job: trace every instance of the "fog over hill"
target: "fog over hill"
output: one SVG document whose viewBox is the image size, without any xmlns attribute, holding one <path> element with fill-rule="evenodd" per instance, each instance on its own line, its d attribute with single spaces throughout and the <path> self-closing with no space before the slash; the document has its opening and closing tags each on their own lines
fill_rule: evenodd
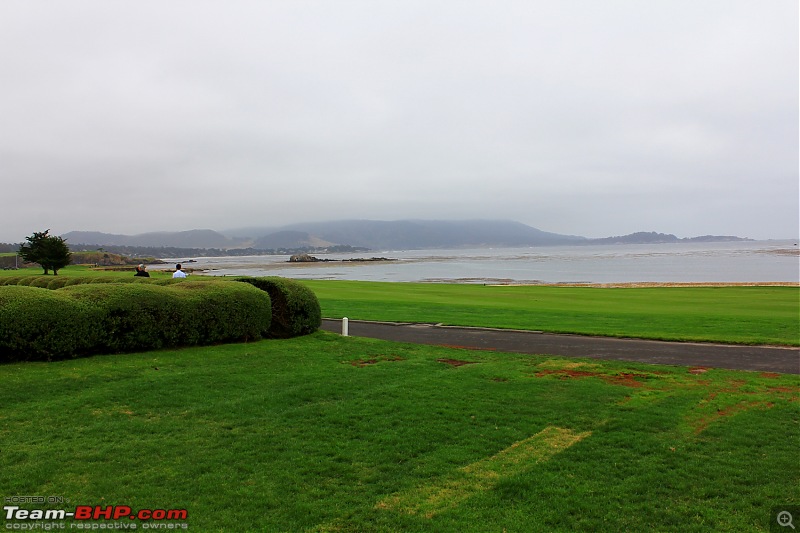
<svg viewBox="0 0 800 533">
<path fill-rule="evenodd" d="M 487 220 L 466 220 L 458 221 L 424 220 L 377 221 L 371 220 L 347 220 L 334 222 L 295 224 L 288 227 L 319 236 L 326 241 L 374 249 L 384 249 L 445 248 L 475 246 L 515 246 L 572 244 L 586 240 L 580 237 L 546 232 L 518 222 Z"/>
<path fill-rule="evenodd" d="M 404 220 L 390 221 L 368 220 L 342 220 L 336 221 L 294 224 L 276 228 L 263 228 L 253 227 L 220 232 L 208 229 L 177 232 L 156 232 L 129 236 L 91 231 L 74 231 L 62 235 L 71 245 L 124 246 L 232 250 L 245 248 L 255 250 L 299 249 L 303 248 L 322 249 L 334 246 L 349 246 L 374 250 L 430 249 L 492 246 L 497 247 L 572 245 L 586 244 L 663 243 L 701 240 L 706 242 L 744 240 L 734 236 L 706 236 L 681 239 L 671 234 L 651 232 L 639 232 L 628 235 L 594 239 L 548 232 L 515 221 L 499 220 Z"/>
<path fill-rule="evenodd" d="M 242 244 L 241 240 L 233 239 L 213 230 L 207 229 L 200 229 L 177 232 L 154 232 L 132 235 L 109 234 L 95 231 L 73 231 L 60 235 L 72 244 L 93 244 L 101 246 L 136 246 L 159 247 L 204 248 L 219 248 L 223 249 L 238 247 Z"/>
</svg>

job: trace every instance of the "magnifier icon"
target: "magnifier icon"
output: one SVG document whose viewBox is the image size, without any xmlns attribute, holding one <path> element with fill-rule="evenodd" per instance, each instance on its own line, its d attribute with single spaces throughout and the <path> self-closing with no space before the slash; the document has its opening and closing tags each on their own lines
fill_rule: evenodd
<svg viewBox="0 0 800 533">
<path fill-rule="evenodd" d="M 793 524 L 793 518 L 792 514 L 788 511 L 781 511 L 777 516 L 777 523 L 782 527 L 790 527 L 795 531 L 795 527 Z"/>
</svg>

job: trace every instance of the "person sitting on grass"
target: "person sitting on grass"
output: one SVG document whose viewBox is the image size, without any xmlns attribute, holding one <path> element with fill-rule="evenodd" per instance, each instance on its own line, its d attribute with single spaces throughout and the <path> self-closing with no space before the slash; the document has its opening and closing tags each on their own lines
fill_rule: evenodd
<svg viewBox="0 0 800 533">
<path fill-rule="evenodd" d="M 134 276 L 137 277 L 150 277 L 150 275 L 146 270 L 146 266 L 142 264 L 139 264 L 136 268 L 136 272 Z"/>
<path fill-rule="evenodd" d="M 172 278 L 186 278 L 187 274 L 182 270 L 182 265 L 180 264 L 176 264 L 176 269 L 172 276 Z"/>
</svg>

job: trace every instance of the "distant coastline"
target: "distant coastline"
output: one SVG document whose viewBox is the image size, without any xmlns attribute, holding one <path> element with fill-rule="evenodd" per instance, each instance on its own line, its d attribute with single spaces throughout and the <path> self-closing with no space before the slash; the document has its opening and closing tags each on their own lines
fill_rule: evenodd
<svg viewBox="0 0 800 533">
<path fill-rule="evenodd" d="M 206 229 L 175 232 L 155 232 L 136 235 L 123 235 L 81 231 L 68 232 L 62 235 L 73 251 L 92 251 L 99 250 L 136 257 L 154 257 L 158 258 L 202 256 L 206 257 L 338 253 L 360 253 L 384 250 L 429 250 L 490 247 L 494 248 L 531 246 L 591 245 L 648 244 L 734 242 L 753 241 L 749 238 L 730 235 L 710 235 L 682 238 L 670 233 L 648 232 L 637 232 L 626 235 L 594 238 L 548 232 L 517 222 L 501 220 L 409 220 L 387 221 L 365 220 L 343 220 L 321 223 L 296 224 L 277 228 L 247 228 L 222 232 Z"/>
<path fill-rule="evenodd" d="M 640 244 L 552 246 L 548 247 L 484 247 L 468 249 L 430 250 L 385 250 L 380 253 L 392 261 L 349 261 L 364 256 L 349 254 L 320 254 L 319 258 L 331 261 L 305 262 L 289 262 L 286 255 L 261 255 L 246 257 L 197 257 L 192 266 L 199 273 L 215 276 L 280 276 L 298 279 L 317 279 L 392 282 L 468 283 L 492 285 L 509 284 L 572 284 L 577 285 L 618 284 L 646 286 L 651 283 L 666 284 L 759 284 L 785 283 L 791 286 L 799 282 L 800 251 L 793 240 L 780 241 L 704 242 L 682 242 L 670 244 Z"/>
</svg>

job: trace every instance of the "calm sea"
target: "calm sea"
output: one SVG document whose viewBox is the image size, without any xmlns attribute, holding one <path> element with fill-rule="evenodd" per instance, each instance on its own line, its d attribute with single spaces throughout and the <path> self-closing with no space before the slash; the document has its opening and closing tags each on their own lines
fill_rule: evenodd
<svg viewBox="0 0 800 533">
<path fill-rule="evenodd" d="M 562 246 L 550 247 L 455 249 L 451 250 L 388 250 L 357 254 L 314 254 L 317 258 L 335 260 L 382 257 L 393 260 L 355 263 L 336 261 L 321 263 L 289 263 L 287 255 L 207 258 L 175 258 L 174 262 L 183 261 L 188 268 L 204 270 L 204 274 L 221 276 L 240 275 L 259 276 L 274 275 L 298 279 L 352 280 L 406 282 L 523 283 L 583 283 L 672 282 L 800 282 L 800 257 L 796 241 L 748 241 L 721 243 L 684 243 L 649 245 Z"/>
</svg>

